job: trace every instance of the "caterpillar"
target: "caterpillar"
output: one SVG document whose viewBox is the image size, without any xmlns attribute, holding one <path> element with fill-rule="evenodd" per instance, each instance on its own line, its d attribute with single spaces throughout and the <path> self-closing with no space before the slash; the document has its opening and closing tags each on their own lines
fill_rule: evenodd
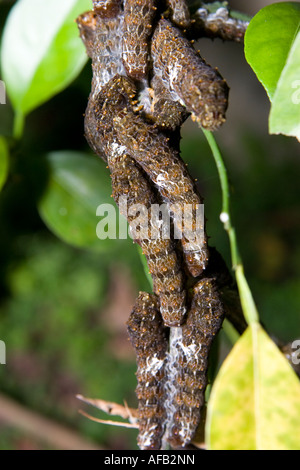
<svg viewBox="0 0 300 470">
<path fill-rule="evenodd" d="M 209 66 L 196 52 L 189 41 L 182 35 L 178 29 L 165 19 L 161 19 L 155 29 L 151 44 L 151 53 L 153 61 L 153 68 L 154 74 L 160 77 L 165 87 L 170 93 L 174 101 L 178 101 L 186 107 L 193 117 L 204 128 L 211 130 L 217 129 L 225 120 L 225 113 L 227 108 L 228 96 L 228 86 L 217 70 Z"/>
<path fill-rule="evenodd" d="M 160 450 L 162 445 L 162 440 L 165 430 L 164 385 L 166 379 L 165 374 L 165 361 L 168 345 L 166 330 L 162 322 L 159 312 L 159 305 L 156 296 L 141 292 L 139 295 L 127 323 L 129 336 L 136 353 L 137 363 L 137 378 L 138 384 L 136 390 L 136 394 L 138 398 L 138 417 L 139 427 L 138 444 L 141 450 Z"/>
<path fill-rule="evenodd" d="M 125 18 L 123 34 L 123 61 L 128 76 L 134 79 L 141 80 L 146 78 L 147 76 L 149 65 L 149 52 L 148 39 L 152 31 L 152 24 L 156 9 L 154 0 L 124 0 L 124 12 Z"/>
<path fill-rule="evenodd" d="M 173 417 L 168 420 L 167 441 L 175 448 L 185 447 L 193 439 L 201 418 L 201 409 L 204 403 L 204 395 L 207 384 L 208 359 L 212 342 L 221 327 L 224 316 L 224 308 L 219 296 L 215 280 L 211 278 L 204 278 L 194 286 L 191 307 L 187 316 L 187 320 L 181 328 L 172 328 L 170 336 L 170 351 L 168 359 L 168 375 L 169 399 L 170 403 L 168 407 Z"/>
<path fill-rule="evenodd" d="M 96 37 L 97 21 L 97 14 L 92 11 L 88 11 L 78 16 L 76 20 L 79 31 L 80 36 L 85 46 L 88 57 L 93 58 L 93 54 Z"/>
<path fill-rule="evenodd" d="M 146 257 L 150 273 L 153 279 L 153 290 L 159 296 L 161 312 L 166 326 L 179 325 L 183 322 L 186 311 L 185 304 L 186 293 L 184 288 L 185 278 L 181 269 L 181 264 L 176 251 L 176 245 L 169 237 L 164 238 L 160 231 L 161 221 L 156 218 L 150 217 L 153 204 L 157 204 L 159 200 L 141 169 L 136 164 L 130 155 L 126 146 L 119 141 L 115 126 L 115 117 L 124 111 L 124 106 L 129 106 L 130 96 L 133 97 L 133 84 L 125 77 L 115 76 L 102 89 L 95 99 L 90 104 L 90 113 L 86 115 L 85 127 L 89 129 L 92 120 L 92 130 L 95 131 L 94 124 L 97 123 L 95 139 L 92 144 L 95 147 L 100 146 L 100 151 L 104 152 L 111 174 L 112 179 L 113 197 L 118 205 L 122 196 L 126 196 L 128 208 L 138 204 L 147 210 L 145 224 L 147 233 L 143 236 L 137 235 L 135 240 L 141 247 Z M 135 220 L 135 215 L 128 212 L 125 214 L 130 224 Z M 88 136 L 91 140 L 91 131 Z M 154 231 L 155 237 L 151 236 Z"/>
<path fill-rule="evenodd" d="M 92 60 L 93 77 L 92 82 L 92 95 L 99 92 L 106 83 L 117 74 L 125 75 L 125 71 L 122 60 L 122 38 L 123 32 L 124 14 L 120 7 L 119 2 L 99 2 L 94 2 L 94 11 L 87 12 L 77 18 L 77 22 L 81 38 L 86 47 L 87 53 Z"/>
<path fill-rule="evenodd" d="M 199 217 L 199 209 L 202 201 L 190 176 L 177 150 L 171 144 L 170 140 L 154 126 L 148 123 L 127 107 L 114 117 L 114 126 L 119 142 L 127 148 L 129 153 L 144 170 L 158 189 L 163 199 L 169 203 L 173 214 L 174 225 L 178 233 L 182 234 L 181 242 L 186 265 L 190 274 L 195 277 L 200 275 L 207 265 L 209 255 L 207 245 L 207 239 L 204 228 Z M 184 219 L 184 230 L 182 230 L 182 218 L 187 204 L 192 216 Z"/>
<path fill-rule="evenodd" d="M 87 54 L 92 60 L 92 65 L 93 75 L 90 94 L 87 107 L 85 113 L 85 136 L 92 150 L 103 159 L 106 160 L 105 152 L 101 148 L 100 140 L 98 136 L 97 129 L 98 124 L 94 112 L 94 104 L 95 98 L 106 84 L 117 74 L 123 75 L 126 73 L 122 61 L 122 39 L 124 15 L 120 7 L 120 2 L 111 0 L 102 1 L 100 0 L 94 0 L 94 11 L 87 12 L 79 16 L 76 21 L 79 29 L 80 36 L 86 48 Z"/>
<path fill-rule="evenodd" d="M 80 26 L 81 34 L 93 60 L 93 75 L 92 88 L 85 116 L 85 134 L 91 148 L 99 155 L 108 162 L 112 175 L 112 183 L 116 182 L 116 174 L 124 176 L 119 182 L 119 186 L 128 184 L 127 180 L 131 177 L 130 187 L 134 188 L 135 194 L 139 193 L 139 197 L 135 198 L 132 203 L 144 203 L 147 208 L 153 203 L 153 198 L 149 196 L 150 192 L 149 185 L 146 193 L 144 192 L 141 175 L 136 167 L 135 171 L 136 175 L 130 173 L 130 159 L 119 163 L 119 170 L 113 166 L 117 163 L 108 158 L 117 147 L 116 136 L 111 135 L 109 140 L 101 137 L 101 123 L 106 119 L 106 128 L 110 128 L 107 122 L 116 114 L 113 105 L 113 101 L 107 100 L 103 116 L 101 118 L 102 106 L 101 101 L 105 103 L 106 93 L 109 98 L 111 93 L 116 97 L 120 96 L 113 85 L 105 86 L 109 77 L 103 73 L 106 62 L 106 50 L 102 36 L 108 26 L 110 27 L 109 38 L 115 33 L 120 33 L 121 23 L 120 15 L 113 19 L 106 20 L 104 29 L 103 21 L 98 23 L 98 16 L 95 24 L 95 16 L 91 11 L 87 16 L 81 17 L 77 20 Z M 170 240 L 150 241 L 144 238 L 143 242 L 138 240 L 146 256 L 154 284 L 154 290 L 161 298 L 161 311 L 167 325 L 181 324 L 185 314 L 185 292 L 183 287 L 184 281 L 173 245 Z M 115 84 L 120 82 L 114 72 L 119 68 L 121 63 L 119 47 L 114 48 L 115 53 L 112 59 L 114 67 L 113 76 L 110 80 Z M 122 188 L 118 190 L 113 190 L 114 194 L 122 194 Z M 128 167 L 126 173 L 122 167 L 125 163 Z M 98 35 L 95 40 L 90 39 L 94 34 Z M 135 186 L 131 181 L 136 181 Z M 131 86 L 127 80 L 127 86 Z M 169 262 L 166 261 L 169 255 Z M 133 93 L 129 88 L 129 93 Z M 111 146 L 106 144 L 110 142 Z"/>
<path fill-rule="evenodd" d="M 150 234 L 149 238 L 141 238 L 134 240 L 140 245 L 147 260 L 149 271 L 153 280 L 153 291 L 159 296 L 160 304 L 160 309 L 165 325 L 169 326 L 174 325 L 180 325 L 183 321 L 186 310 L 185 306 L 186 294 L 184 287 L 184 283 L 185 279 L 181 271 L 179 262 L 175 247 L 171 240 L 159 237 L 153 241 Z M 132 206 L 138 200 L 141 205 L 149 211 L 152 204 L 156 203 L 147 181 L 143 176 L 140 169 L 136 165 L 134 161 L 127 155 L 122 155 L 117 161 L 109 159 L 110 163 L 112 179 L 113 196 L 118 204 L 122 196 L 126 194 L 128 207 Z M 147 220 L 147 227 L 149 231 L 158 227 L 159 220 L 155 220 L 151 225 L 151 220 Z M 127 214 L 129 224 L 133 222 L 134 217 Z"/>
<path fill-rule="evenodd" d="M 160 449 L 163 442 L 167 442 L 175 449 L 185 448 L 192 441 L 201 420 L 201 411 L 204 404 L 204 396 L 207 382 L 208 359 L 212 343 L 216 335 L 220 330 L 224 316 L 224 309 L 217 290 L 215 278 L 204 278 L 195 285 L 190 309 L 188 313 L 186 322 L 180 327 L 170 327 L 169 334 L 161 321 L 159 315 L 157 297 L 144 293 L 140 293 L 127 324 L 130 339 L 136 352 L 138 368 L 137 373 L 138 385 L 136 391 L 139 403 L 139 418 L 140 422 L 138 441 L 141 449 Z M 146 448 L 145 441 L 151 446 Z M 153 438 L 149 441 L 149 434 Z"/>
</svg>

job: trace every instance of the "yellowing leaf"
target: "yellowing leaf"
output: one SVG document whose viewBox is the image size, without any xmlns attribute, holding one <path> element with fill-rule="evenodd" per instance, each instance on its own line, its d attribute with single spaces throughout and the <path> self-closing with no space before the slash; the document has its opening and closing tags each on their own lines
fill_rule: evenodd
<svg viewBox="0 0 300 470">
<path fill-rule="evenodd" d="M 280 351 L 258 323 L 254 323 L 248 328 L 235 345 L 223 364 L 213 386 L 207 410 L 206 437 L 207 445 L 210 450 L 300 450 L 300 381 Z"/>
</svg>

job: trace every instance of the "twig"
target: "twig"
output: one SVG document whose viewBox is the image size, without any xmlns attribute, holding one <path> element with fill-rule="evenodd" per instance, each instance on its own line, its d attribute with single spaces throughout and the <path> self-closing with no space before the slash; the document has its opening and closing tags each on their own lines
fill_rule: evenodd
<svg viewBox="0 0 300 470">
<path fill-rule="evenodd" d="M 26 408 L 10 398 L 0 394 L 0 420 L 5 422 L 9 425 L 21 430 L 27 434 L 29 434 L 40 441 L 43 441 L 53 448 L 67 450 L 101 450 L 102 448 L 82 437 L 77 433 L 70 429 L 33 411 Z"/>
<path fill-rule="evenodd" d="M 138 413 L 137 409 L 129 408 L 125 402 L 124 406 L 117 403 L 104 400 L 100 399 L 95 399 L 87 398 L 81 395 L 76 395 L 76 398 L 86 403 L 95 407 L 108 414 L 112 416 L 118 416 L 124 419 L 128 419 L 131 423 L 135 423 L 137 421 Z"/>
<path fill-rule="evenodd" d="M 98 423 L 115 426 L 121 427 L 138 429 L 139 428 L 138 424 L 122 422 L 117 421 L 100 419 L 92 416 L 82 410 L 79 410 L 79 413 L 93 421 Z"/>
</svg>

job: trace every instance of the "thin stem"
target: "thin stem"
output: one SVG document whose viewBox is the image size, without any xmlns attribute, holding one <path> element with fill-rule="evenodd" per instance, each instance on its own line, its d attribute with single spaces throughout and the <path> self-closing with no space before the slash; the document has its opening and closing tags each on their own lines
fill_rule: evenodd
<svg viewBox="0 0 300 470">
<path fill-rule="evenodd" d="M 222 193 L 222 211 L 220 215 L 220 219 L 223 223 L 225 229 L 228 233 L 230 244 L 232 260 L 232 263 L 234 270 L 237 265 L 241 263 L 236 240 L 236 236 L 235 231 L 231 224 L 230 207 L 230 194 L 229 185 L 226 168 L 221 154 L 215 139 L 212 133 L 202 128 L 202 130 L 208 142 L 215 160 L 215 161 L 219 175 Z"/>
<path fill-rule="evenodd" d="M 235 273 L 239 292 L 241 301 L 242 309 L 246 320 L 249 325 L 255 323 L 259 321 L 259 317 L 253 297 L 247 281 L 244 274 L 244 270 L 242 264 L 239 264 L 236 268 Z"/>
<path fill-rule="evenodd" d="M 248 324 L 253 324 L 259 321 L 259 316 L 247 281 L 245 277 L 243 265 L 238 249 L 235 229 L 232 225 L 230 211 L 230 195 L 227 171 L 222 156 L 215 139 L 212 133 L 204 129 L 202 129 L 210 147 L 216 164 L 219 175 L 222 193 L 222 211 L 220 215 L 220 218 L 224 225 L 224 227 L 228 234 L 230 245 L 233 271 L 234 270 L 238 287 L 243 313 Z"/>
<path fill-rule="evenodd" d="M 222 327 L 226 335 L 226 336 L 232 345 L 233 345 L 236 343 L 240 336 L 239 334 L 232 324 L 225 318 Z"/>
<path fill-rule="evenodd" d="M 18 111 L 17 110 L 14 117 L 13 132 L 13 136 L 16 140 L 20 140 L 23 134 L 25 122 L 25 117 L 23 113 Z"/>
<path fill-rule="evenodd" d="M 219 175 L 221 185 L 222 195 L 222 213 L 229 213 L 229 202 L 230 194 L 226 168 L 222 157 L 215 139 L 212 133 L 202 128 L 202 130 L 209 144 L 215 160 Z"/>
</svg>

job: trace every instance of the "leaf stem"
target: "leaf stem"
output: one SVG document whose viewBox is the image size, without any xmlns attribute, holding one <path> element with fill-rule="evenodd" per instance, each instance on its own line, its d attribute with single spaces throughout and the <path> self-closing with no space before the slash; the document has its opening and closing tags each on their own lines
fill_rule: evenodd
<svg viewBox="0 0 300 470">
<path fill-rule="evenodd" d="M 234 345 L 238 340 L 240 336 L 240 335 L 232 324 L 225 318 L 223 323 L 222 328 L 223 329 L 226 336 L 231 344 Z"/>
<path fill-rule="evenodd" d="M 16 111 L 14 118 L 13 129 L 13 136 L 16 140 L 20 140 L 23 134 L 25 122 L 25 117 L 23 113 L 19 111 Z"/>
<path fill-rule="evenodd" d="M 222 193 L 222 211 L 220 215 L 220 219 L 223 223 L 224 227 L 228 234 L 230 244 L 232 264 L 237 283 L 243 311 L 246 320 L 249 325 L 255 323 L 259 322 L 259 316 L 247 281 L 244 274 L 243 264 L 238 249 L 235 229 L 232 225 L 230 211 L 230 195 L 227 171 L 222 156 L 212 132 L 202 129 L 210 147 L 216 164 L 219 175 Z"/>
</svg>

